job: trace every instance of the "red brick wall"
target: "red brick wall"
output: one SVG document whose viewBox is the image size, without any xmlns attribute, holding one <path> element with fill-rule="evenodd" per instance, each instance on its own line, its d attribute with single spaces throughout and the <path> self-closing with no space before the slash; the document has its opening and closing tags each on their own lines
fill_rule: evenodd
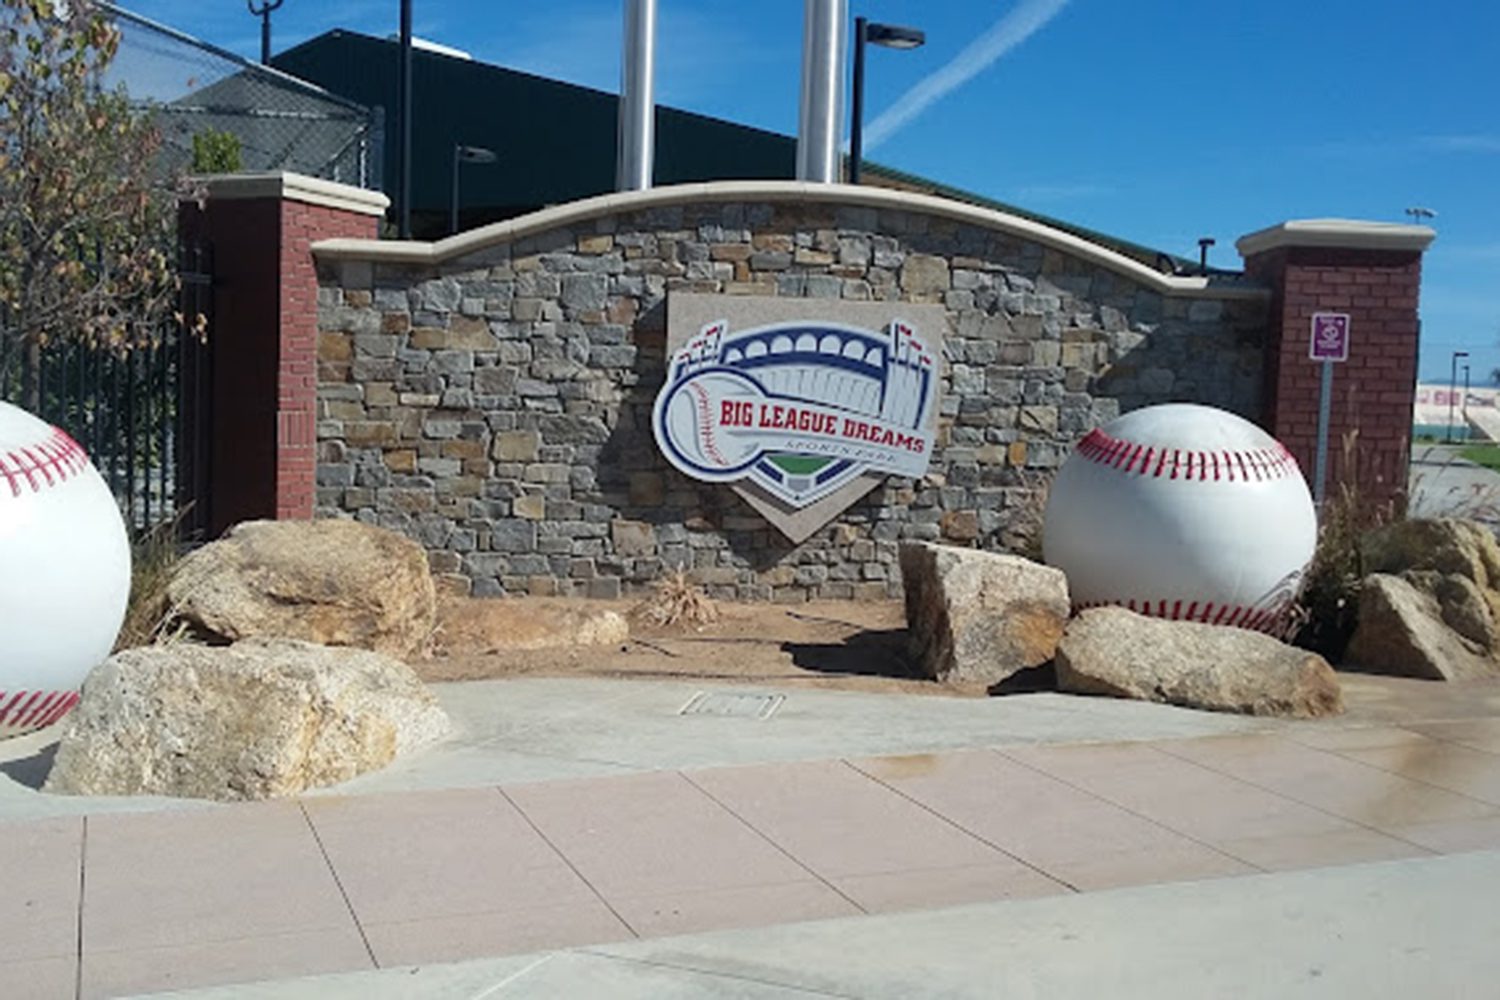
<svg viewBox="0 0 1500 1000">
<path fill-rule="evenodd" d="M 374 239 L 378 234 L 376 218 L 344 210 L 287 200 L 280 204 L 279 266 L 280 280 L 276 439 L 275 515 L 276 519 L 310 519 L 313 512 L 316 482 L 317 308 L 317 279 L 310 244 L 323 239 L 342 237 Z"/>
<path fill-rule="evenodd" d="M 1351 341 L 1349 362 L 1335 365 L 1329 440 L 1327 496 L 1333 496 L 1340 483 L 1356 483 L 1362 498 L 1371 503 L 1405 503 L 1412 413 L 1417 367 L 1420 252 L 1311 247 L 1283 247 L 1247 258 L 1246 270 L 1275 289 L 1266 371 L 1266 427 L 1292 450 L 1311 482 L 1314 470 L 1321 364 L 1308 358 L 1311 318 L 1314 312 L 1341 312 L 1350 314 Z M 1346 468 L 1345 441 L 1353 441 L 1352 464 Z"/>
<path fill-rule="evenodd" d="M 310 245 L 317 240 L 338 237 L 375 238 L 378 220 L 369 215 L 282 198 L 208 199 L 203 205 L 185 204 L 178 219 L 184 233 L 210 242 L 214 253 L 214 317 L 209 333 L 212 356 L 209 475 L 206 524 L 211 537 L 240 521 L 263 518 L 311 518 L 315 488 L 315 441 L 317 282 Z"/>
</svg>

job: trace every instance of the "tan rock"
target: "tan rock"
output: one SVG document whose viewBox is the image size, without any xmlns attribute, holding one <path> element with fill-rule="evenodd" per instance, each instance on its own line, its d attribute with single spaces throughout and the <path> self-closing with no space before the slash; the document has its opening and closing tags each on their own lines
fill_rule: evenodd
<svg viewBox="0 0 1500 1000">
<path fill-rule="evenodd" d="M 1463 576 L 1485 589 L 1500 589 L 1500 545 L 1490 530 L 1475 522 L 1458 519 L 1416 519 L 1396 522 L 1369 534 L 1360 542 L 1365 569 L 1369 573 L 1398 574 L 1408 571 L 1432 571 Z"/>
<path fill-rule="evenodd" d="M 347 519 L 312 521 L 252 521 L 235 526 L 224 537 L 191 553 L 177 565 L 167 589 L 173 616 L 201 635 L 231 641 L 257 636 L 279 636 L 338 646 L 356 646 L 403 658 L 425 647 L 435 623 L 435 590 L 423 547 L 393 532 Z"/>
<path fill-rule="evenodd" d="M 338 649 L 285 639 L 251 639 L 228 646 L 206 646 L 184 642 L 133 649 L 116 654 L 89 674 L 63 736 L 45 790 L 56 793 L 106 795 L 159 795 L 230 800 L 281 798 L 342 781 L 385 766 L 401 755 L 439 740 L 450 728 L 444 711 L 408 666 L 392 658 L 362 650 Z"/>
<path fill-rule="evenodd" d="M 1442 587 L 1448 598 L 1446 602 L 1406 578 L 1385 574 L 1374 574 L 1364 580 L 1361 590 L 1356 629 L 1344 654 L 1345 667 L 1392 675 L 1439 680 L 1456 680 L 1500 676 L 1500 663 L 1490 656 L 1486 646 L 1452 627 L 1455 623 L 1465 632 L 1482 636 L 1485 623 L 1472 604 L 1479 599 L 1477 586 L 1472 593 L 1455 581 L 1468 579 L 1457 574 L 1448 574 Z M 1493 636 L 1492 618 L 1487 624 Z"/>
<path fill-rule="evenodd" d="M 514 651 L 619 644 L 629 640 L 629 626 L 624 616 L 613 610 L 581 603 L 540 599 L 472 598 L 445 600 L 440 613 L 439 645 L 447 651 L 484 654 Z"/>
<path fill-rule="evenodd" d="M 948 263 L 944 258 L 925 254 L 909 254 L 901 266 L 900 277 L 901 288 L 910 294 L 936 293 L 946 291 L 950 284 L 950 273 Z"/>
<path fill-rule="evenodd" d="M 1056 664 L 1059 689 L 1076 693 L 1105 695 L 1168 703 L 1191 708 L 1271 716 L 1318 717 L 1342 712 L 1342 698 L 1337 676 L 1322 657 L 1249 630 L 1150 618 L 1121 608 L 1109 607 L 1085 611 L 1071 622 L 1057 649 Z"/>
<path fill-rule="evenodd" d="M 615 554 L 625 556 L 646 556 L 656 553 L 656 540 L 654 528 L 649 523 L 620 519 L 615 519 L 610 523 L 611 535 Z"/>
<path fill-rule="evenodd" d="M 1070 612 L 1066 578 L 1061 571 L 1015 556 L 920 542 L 902 544 L 900 554 L 911 655 L 922 675 L 942 680 L 995 684 L 1021 670 L 1041 665 L 1052 659 Z"/>
</svg>

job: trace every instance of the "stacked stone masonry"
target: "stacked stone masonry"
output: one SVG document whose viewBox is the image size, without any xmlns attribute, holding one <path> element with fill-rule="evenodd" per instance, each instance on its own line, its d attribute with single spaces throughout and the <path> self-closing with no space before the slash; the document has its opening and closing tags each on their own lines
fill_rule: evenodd
<svg viewBox="0 0 1500 1000">
<path fill-rule="evenodd" d="M 718 597 L 749 600 L 870 599 L 900 595 L 897 544 L 904 539 L 940 540 L 998 550 L 1024 550 L 1033 543 L 1048 478 L 1085 432 L 1126 409 L 1166 401 L 1201 401 L 1260 418 L 1268 300 L 1234 288 L 1220 295 L 1168 296 L 1112 270 L 1006 232 L 912 211 L 844 205 L 707 202 L 609 214 L 473 252 L 439 266 L 333 259 L 319 262 L 317 515 L 353 517 L 399 530 L 426 545 L 433 569 L 450 588 L 479 595 L 523 593 L 615 597 L 643 590 L 678 567 Z M 666 314 L 673 292 L 938 303 L 947 309 L 938 449 L 921 480 L 891 478 L 801 545 L 792 545 L 729 489 L 697 483 L 672 470 L 657 452 L 648 419 L 665 370 Z"/>
</svg>

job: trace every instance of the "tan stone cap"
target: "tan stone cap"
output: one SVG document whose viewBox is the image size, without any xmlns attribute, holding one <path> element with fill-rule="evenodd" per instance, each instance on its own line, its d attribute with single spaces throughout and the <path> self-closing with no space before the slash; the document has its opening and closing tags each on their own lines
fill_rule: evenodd
<svg viewBox="0 0 1500 1000">
<path fill-rule="evenodd" d="M 1241 237 L 1235 247 L 1244 258 L 1283 247 L 1330 247 L 1365 250 L 1424 251 L 1436 237 L 1436 231 L 1428 226 L 1330 218 L 1326 219 L 1291 220 Z"/>
<path fill-rule="evenodd" d="M 248 172 L 242 173 L 198 176 L 192 179 L 205 187 L 209 198 L 224 200 L 274 199 L 295 201 L 374 216 L 383 216 L 390 203 L 383 193 L 292 172 Z"/>
<path fill-rule="evenodd" d="M 570 226 L 596 217 L 694 203 L 731 202 L 802 203 L 811 206 L 845 205 L 910 212 L 939 217 L 1007 233 L 1047 246 L 1120 274 L 1164 295 L 1223 299 L 1264 298 L 1270 294 L 1266 288 L 1229 279 L 1167 275 L 1104 246 L 1032 220 L 959 201 L 924 194 L 870 186 L 789 181 L 718 181 L 656 187 L 642 191 L 619 192 L 582 199 L 470 230 L 435 242 L 334 238 L 313 243 L 312 252 L 323 260 L 351 260 L 432 265 L 548 230 Z"/>
</svg>

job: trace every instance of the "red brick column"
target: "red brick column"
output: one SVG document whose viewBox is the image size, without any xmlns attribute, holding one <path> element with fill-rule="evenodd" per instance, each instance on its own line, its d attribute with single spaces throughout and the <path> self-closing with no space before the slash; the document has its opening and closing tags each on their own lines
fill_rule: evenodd
<svg viewBox="0 0 1500 1000">
<path fill-rule="evenodd" d="M 388 200 L 381 194 L 296 174 L 276 173 L 208 177 L 205 203 L 184 205 L 179 219 L 184 234 L 210 243 L 213 255 L 214 313 L 209 333 L 212 362 L 209 468 L 207 528 L 212 537 L 241 520 L 260 518 L 292 519 L 312 517 L 316 482 L 316 408 L 317 278 L 310 245 L 317 240 L 340 237 L 373 239 Z"/>
<path fill-rule="evenodd" d="M 1244 237 L 1237 244 L 1249 274 L 1273 288 L 1271 324 L 1267 353 L 1264 425 L 1294 453 L 1310 483 L 1314 472 L 1321 364 L 1308 357 L 1312 315 L 1320 311 L 1350 315 L 1350 360 L 1334 365 L 1326 495 L 1334 497 L 1341 484 L 1353 484 L 1366 505 L 1405 504 L 1419 337 L 1418 307 L 1422 253 L 1436 234 L 1427 227 L 1335 220 L 1288 222 Z M 1346 464 L 1346 441 L 1353 461 Z"/>
</svg>

